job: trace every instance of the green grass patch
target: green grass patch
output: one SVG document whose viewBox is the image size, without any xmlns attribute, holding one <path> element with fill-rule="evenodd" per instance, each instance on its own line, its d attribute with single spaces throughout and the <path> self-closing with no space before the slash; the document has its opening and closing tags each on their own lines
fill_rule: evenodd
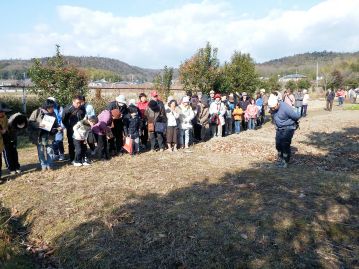
<svg viewBox="0 0 359 269">
<path fill-rule="evenodd" d="M 359 104 L 347 104 L 344 106 L 344 110 L 359 110 Z"/>
</svg>

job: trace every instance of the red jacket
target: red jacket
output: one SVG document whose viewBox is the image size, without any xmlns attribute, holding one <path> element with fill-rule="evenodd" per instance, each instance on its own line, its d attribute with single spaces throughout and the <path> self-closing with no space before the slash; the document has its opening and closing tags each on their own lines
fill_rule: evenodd
<svg viewBox="0 0 359 269">
<path fill-rule="evenodd" d="M 138 101 L 137 106 L 139 109 L 141 114 L 141 118 L 144 118 L 144 114 L 146 109 L 147 109 L 148 105 L 148 101 L 144 101 L 146 102 L 139 102 Z"/>
</svg>

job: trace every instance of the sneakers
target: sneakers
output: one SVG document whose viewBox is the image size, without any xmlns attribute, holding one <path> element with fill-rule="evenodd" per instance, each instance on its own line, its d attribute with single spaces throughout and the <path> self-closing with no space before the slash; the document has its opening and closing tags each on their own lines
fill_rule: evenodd
<svg viewBox="0 0 359 269">
<path fill-rule="evenodd" d="M 16 171 L 10 171 L 10 175 L 15 175 L 16 173 Z"/>
<path fill-rule="evenodd" d="M 76 167 L 82 166 L 84 164 L 77 162 L 73 162 L 73 165 Z"/>
<path fill-rule="evenodd" d="M 16 172 L 17 174 L 21 174 L 23 172 L 19 169 L 17 169 Z"/>
<path fill-rule="evenodd" d="M 86 161 L 82 163 L 83 166 L 87 166 L 92 165 L 88 162 Z"/>
<path fill-rule="evenodd" d="M 65 155 L 64 154 L 60 154 L 58 160 L 60 161 L 64 161 L 65 159 Z"/>
</svg>

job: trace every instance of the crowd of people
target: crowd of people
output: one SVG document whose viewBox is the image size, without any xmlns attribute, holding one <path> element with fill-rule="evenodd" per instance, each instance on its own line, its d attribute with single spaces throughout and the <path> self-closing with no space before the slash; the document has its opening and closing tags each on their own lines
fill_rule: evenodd
<svg viewBox="0 0 359 269">
<path fill-rule="evenodd" d="M 7 120 L 6 113 L 10 111 L 4 104 L 0 104 L 0 125 L 1 129 L 0 152 L 4 152 L 5 161 L 8 169 L 11 174 L 21 173 L 16 146 L 16 136 L 18 130 L 27 129 L 32 142 L 37 148 L 39 162 L 42 170 L 50 170 L 54 168 L 55 161 L 65 161 L 64 138 L 67 137 L 68 147 L 68 160 L 75 166 L 90 166 L 92 159 L 107 160 L 114 156 L 122 154 L 127 150 L 132 156 L 147 150 L 162 152 L 166 150 L 172 153 L 182 149 L 187 149 L 196 143 L 214 138 L 237 134 L 243 131 L 252 131 L 262 126 L 269 118 L 269 113 L 289 114 L 293 121 L 297 121 L 299 117 L 306 117 L 309 96 L 306 90 L 293 93 L 289 90 L 282 95 L 278 92 L 273 92 L 270 97 L 263 88 L 255 94 L 250 96 L 246 92 L 223 95 L 211 91 L 209 96 L 205 95 L 193 95 L 189 92 L 178 100 L 170 96 L 165 100 L 161 100 L 157 91 L 151 91 L 149 99 L 144 92 L 140 94 L 137 102 L 133 99 L 127 101 L 124 95 L 119 95 L 102 110 L 97 115 L 92 105 L 87 102 L 84 96 L 75 96 L 70 105 L 64 107 L 53 97 L 48 97 L 42 106 L 32 112 L 29 119 L 19 113 L 13 115 Z M 289 155 L 286 147 L 285 159 Z M 270 98 L 272 103 L 272 110 L 269 103 Z M 278 120 L 283 121 L 283 114 Z M 273 122 L 277 121 L 272 114 Z M 281 137 L 288 137 L 287 133 Z M 279 129 L 283 127 L 282 121 Z M 274 98 L 278 103 L 273 103 Z M 288 121 L 283 123 L 288 126 Z M 294 127 L 293 122 L 289 124 Z"/>
</svg>

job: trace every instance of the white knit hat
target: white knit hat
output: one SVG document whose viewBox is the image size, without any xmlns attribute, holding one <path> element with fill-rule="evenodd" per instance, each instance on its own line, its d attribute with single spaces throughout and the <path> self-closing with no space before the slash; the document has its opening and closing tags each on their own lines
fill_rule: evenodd
<svg viewBox="0 0 359 269">
<path fill-rule="evenodd" d="M 126 99 L 124 95 L 120 95 L 116 97 L 116 101 L 119 103 L 127 104 L 126 103 Z"/>
<path fill-rule="evenodd" d="M 273 94 L 271 94 L 268 100 L 268 104 L 269 108 L 273 108 L 273 107 L 277 106 L 278 102 L 278 98 Z"/>
</svg>

